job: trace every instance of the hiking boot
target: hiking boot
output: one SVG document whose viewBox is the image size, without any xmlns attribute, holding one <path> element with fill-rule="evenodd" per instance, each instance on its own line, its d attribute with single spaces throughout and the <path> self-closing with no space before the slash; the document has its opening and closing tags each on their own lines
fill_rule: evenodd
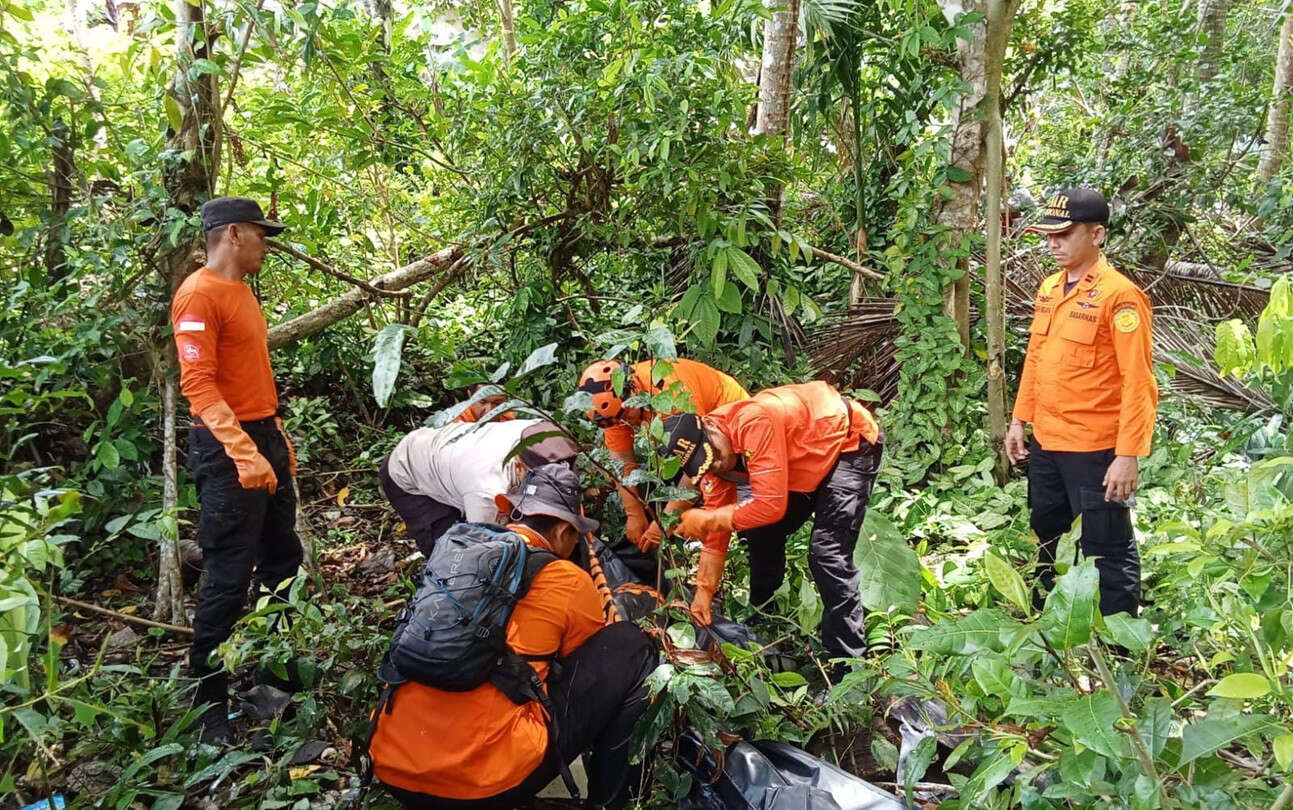
<svg viewBox="0 0 1293 810">
<path fill-rule="evenodd" d="M 253 685 L 267 685 L 289 693 L 299 692 L 305 690 L 305 680 L 302 676 L 300 659 L 292 658 L 284 663 L 284 667 L 287 677 L 283 678 L 274 673 L 269 667 L 263 664 L 256 667 L 253 673 Z"/>
<path fill-rule="evenodd" d="M 227 742 L 231 735 L 231 729 L 229 721 L 228 676 L 224 670 L 208 670 L 204 668 L 194 668 L 199 678 L 193 704 L 194 708 L 205 706 L 197 724 L 200 731 L 200 741 L 205 744 L 219 745 Z"/>
</svg>

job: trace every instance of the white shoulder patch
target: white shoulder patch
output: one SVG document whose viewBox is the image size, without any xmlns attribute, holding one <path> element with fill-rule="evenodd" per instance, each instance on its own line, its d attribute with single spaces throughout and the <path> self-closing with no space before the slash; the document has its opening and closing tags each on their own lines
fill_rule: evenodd
<svg viewBox="0 0 1293 810">
<path fill-rule="evenodd" d="M 205 331 L 205 324 L 203 321 L 189 320 L 181 320 L 178 326 L 180 332 L 200 332 Z"/>
</svg>

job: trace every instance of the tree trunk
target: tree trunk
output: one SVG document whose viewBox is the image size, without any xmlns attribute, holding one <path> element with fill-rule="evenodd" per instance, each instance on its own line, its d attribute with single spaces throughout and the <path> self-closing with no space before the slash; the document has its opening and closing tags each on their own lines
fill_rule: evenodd
<svg viewBox="0 0 1293 810">
<path fill-rule="evenodd" d="M 515 37 L 515 24 L 512 0 L 498 0 L 499 4 L 502 29 L 503 35 L 505 64 L 510 64 L 516 48 Z"/>
<path fill-rule="evenodd" d="M 214 74 L 203 74 L 191 79 L 188 72 L 195 59 L 210 59 L 211 49 L 201 0 L 175 0 L 177 69 L 169 92 L 182 112 L 179 130 L 171 132 L 167 145 L 171 153 L 191 156 L 174 164 L 164 179 L 173 206 L 188 215 L 213 193 L 221 122 L 217 81 Z M 183 611 L 179 554 L 173 541 L 164 541 L 159 561 L 159 590 L 156 608 L 157 619 L 186 627 L 187 617 Z M 167 360 L 158 374 L 163 394 L 163 482 L 178 482 L 177 458 L 175 388 L 169 372 L 175 361 L 173 348 L 168 341 L 157 350 Z M 196 234 L 185 232 L 183 237 L 162 256 L 162 264 L 167 288 L 172 294 L 186 276 L 195 269 Z M 173 510 L 177 505 L 177 484 L 164 484 L 163 508 Z"/>
<path fill-rule="evenodd" d="M 957 45 L 961 79 L 971 88 L 960 100 L 955 115 L 950 164 L 969 177 L 963 180 L 949 182 L 954 196 L 942 204 L 936 218 L 937 224 L 960 236 L 977 230 L 980 193 L 983 178 L 985 159 L 984 145 L 986 130 L 981 108 L 987 92 L 986 20 L 969 27 L 973 37 L 968 41 L 958 38 Z M 965 350 L 969 351 L 969 297 L 968 256 L 959 260 L 963 274 L 961 278 L 944 288 L 944 313 L 957 322 L 959 334 Z M 974 0 L 963 4 L 957 0 L 941 0 L 940 4 L 950 21 L 961 11 L 986 13 L 986 0 Z"/>
<path fill-rule="evenodd" d="M 1204 40 L 1196 70 L 1196 79 L 1201 86 L 1209 83 L 1217 74 L 1223 44 L 1227 18 L 1231 0 L 1200 0 L 1199 11 L 1199 28 Z"/>
<path fill-rule="evenodd" d="M 755 134 L 768 136 L 780 142 L 784 142 L 791 100 L 792 80 L 796 54 L 800 0 L 765 0 L 771 9 L 784 5 L 784 10 L 776 10 L 765 23 L 759 87 L 759 100 L 756 112 Z M 774 223 L 779 221 L 783 186 L 777 184 L 768 188 L 768 207 Z"/>
<path fill-rule="evenodd" d="M 155 381 L 162 394 L 163 444 L 163 487 L 162 512 L 170 526 L 178 526 L 170 521 L 177 518 L 178 502 L 178 474 L 176 460 L 178 454 L 176 430 L 177 418 L 177 380 L 167 373 L 167 362 L 164 355 L 156 355 L 153 359 Z M 187 626 L 183 602 L 182 562 L 177 533 L 167 530 L 162 533 L 159 561 L 158 592 L 154 609 L 154 620 Z"/>
<path fill-rule="evenodd" d="M 986 189 L 985 220 L 987 231 L 985 266 L 988 409 L 992 444 L 997 456 L 996 475 L 998 482 L 1003 484 L 1008 479 L 1010 463 L 1005 453 L 1005 440 L 1007 429 L 1007 405 L 1004 350 L 1005 336 L 1004 279 L 1001 257 L 1003 222 L 1001 211 L 1005 180 L 1003 124 L 1001 113 L 1001 83 L 1005 51 L 1017 0 L 987 0 L 986 86 Z"/>
<path fill-rule="evenodd" d="M 73 134 L 62 119 L 55 121 L 49 134 L 52 145 L 52 164 L 50 173 L 51 211 L 48 225 L 44 262 L 48 281 L 52 283 L 62 279 L 66 275 L 65 260 L 65 249 L 67 242 L 67 215 L 71 205 L 75 167 L 74 160 Z"/>
<path fill-rule="evenodd" d="M 1263 147 L 1257 173 L 1258 180 L 1263 183 L 1269 182 L 1281 168 L 1288 145 L 1288 120 L 1290 101 L 1289 95 L 1293 88 L 1293 7 L 1286 11 L 1279 37 L 1273 90 Z"/>
</svg>

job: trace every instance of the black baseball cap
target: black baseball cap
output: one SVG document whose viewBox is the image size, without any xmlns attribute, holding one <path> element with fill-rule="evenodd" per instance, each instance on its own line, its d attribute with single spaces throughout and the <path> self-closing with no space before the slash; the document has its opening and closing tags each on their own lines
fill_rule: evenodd
<svg viewBox="0 0 1293 810">
<path fill-rule="evenodd" d="M 715 458 L 715 450 L 710 442 L 700 417 L 694 414 L 683 413 L 665 417 L 663 424 L 666 435 L 666 442 L 657 448 L 657 453 L 664 458 L 670 455 L 677 456 L 681 463 L 680 472 L 695 480 L 709 469 Z"/>
<path fill-rule="evenodd" d="M 1110 217 L 1110 210 L 1107 202 L 1101 194 L 1089 188 L 1066 188 L 1058 191 L 1048 199 L 1042 210 L 1043 216 L 1036 222 L 1028 226 L 1026 230 L 1037 233 L 1050 234 L 1062 233 L 1078 223 L 1094 223 L 1107 225 Z"/>
<path fill-rule="evenodd" d="M 529 442 L 519 452 L 520 459 L 526 467 L 532 469 L 551 463 L 570 463 L 581 451 L 580 445 L 554 423 L 546 421 L 540 421 L 522 430 L 521 443 Z"/>
<path fill-rule="evenodd" d="M 205 202 L 201 208 L 202 226 L 204 233 L 225 225 L 235 223 L 251 223 L 259 225 L 264 228 L 266 236 L 275 236 L 283 232 L 287 227 L 281 223 L 266 219 L 260 205 L 255 201 L 248 198 L 236 197 L 218 197 Z"/>
<path fill-rule="evenodd" d="M 566 463 L 554 463 L 532 468 L 517 487 L 505 494 L 495 496 L 495 503 L 499 510 L 513 520 L 528 515 L 545 515 L 557 518 L 570 524 L 581 534 L 595 533 L 599 527 L 599 522 L 582 514 L 581 489 L 577 475 Z"/>
</svg>

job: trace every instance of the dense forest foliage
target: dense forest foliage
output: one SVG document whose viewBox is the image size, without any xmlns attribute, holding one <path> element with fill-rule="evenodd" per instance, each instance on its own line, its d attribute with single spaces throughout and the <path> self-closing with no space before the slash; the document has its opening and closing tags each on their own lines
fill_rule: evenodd
<svg viewBox="0 0 1293 810">
<path fill-rule="evenodd" d="M 61 795 L 72 807 L 335 807 L 353 798 L 360 778 L 351 752 L 362 742 L 395 609 L 410 594 L 414 551 L 377 486 L 376 465 L 401 436 L 490 381 L 569 427 L 588 447 L 584 478 L 610 541 L 622 536 L 623 509 L 600 471 L 608 462 L 574 381 L 596 356 L 696 358 L 733 374 L 750 389 L 820 377 L 873 403 L 889 444 L 858 549 L 873 655 L 822 699 L 821 602 L 805 567 L 806 531 L 795 537 L 769 640 L 787 664 L 735 648 L 701 654 L 680 609 L 665 610 L 666 663 L 651 679 L 657 699 L 636 743 L 662 753 L 681 729 L 792 741 L 920 804 L 950 808 L 1233 808 L 1293 806 L 1293 292 L 1293 171 L 1287 159 L 1293 60 L 1293 10 L 1287 0 L 472 0 L 419 4 L 342 0 L 0 0 L 0 414 L 0 807 Z M 255 198 L 287 226 L 253 286 L 265 309 L 286 424 L 300 455 L 298 527 L 308 543 L 307 573 L 292 584 L 290 632 L 270 633 L 273 605 L 248 614 L 221 653 L 234 670 L 305 654 L 315 682 L 256 746 L 199 747 L 183 663 L 193 602 L 196 492 L 183 467 L 187 420 L 167 314 L 173 288 L 202 262 L 198 205 L 225 193 Z M 1055 269 L 1041 242 L 1020 227 L 1057 186 L 1097 188 L 1114 207 L 1107 256 L 1147 290 L 1154 305 L 1159 410 L 1152 454 L 1142 461 L 1135 521 L 1145 571 L 1143 615 L 1097 616 L 1095 568 L 1064 543 L 1058 584 L 1041 611 L 1028 598 L 1036 552 L 1023 478 L 1000 455 L 1037 283 Z M 903 750 L 894 705 L 936 699 L 948 712 L 944 729 Z M 643 805 L 669 807 L 691 783 L 661 754 Z M 752 613 L 735 551 L 720 604 L 738 621 Z M 686 577 L 693 548 L 675 538 L 664 545 L 666 578 Z"/>
</svg>

